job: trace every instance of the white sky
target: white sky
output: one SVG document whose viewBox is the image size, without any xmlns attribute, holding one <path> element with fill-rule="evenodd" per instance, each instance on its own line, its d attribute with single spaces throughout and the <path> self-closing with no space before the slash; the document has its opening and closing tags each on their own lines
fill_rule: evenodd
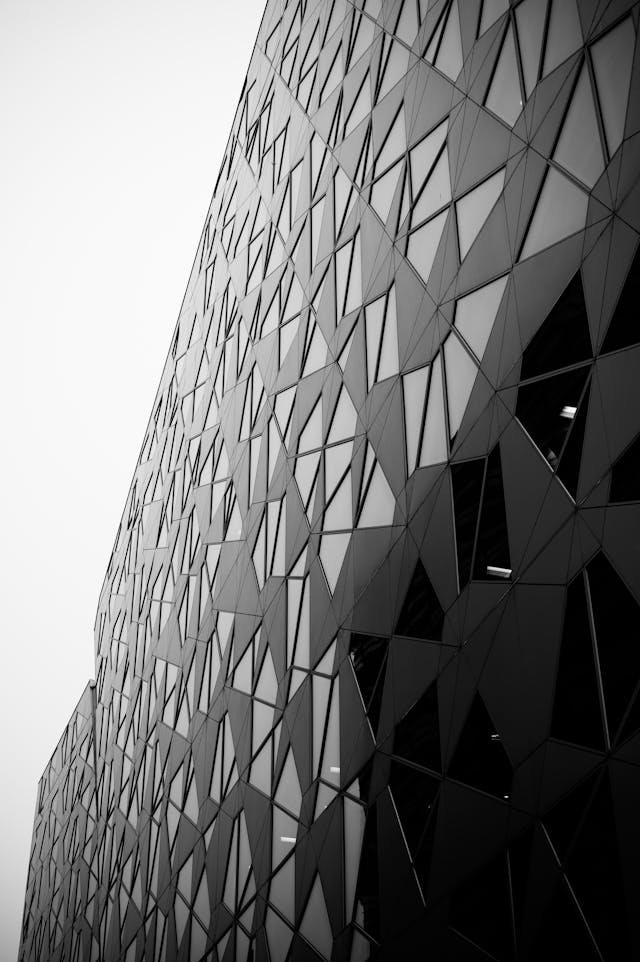
<svg viewBox="0 0 640 962">
<path fill-rule="evenodd" d="M 263 0 L 1 0 L 0 7 L 0 386 L 1 395 L 0 502 L 2 506 L 0 592 L 2 619 L 0 693 L 0 960 L 16 958 L 38 779 L 88 679 L 93 676 L 93 626 L 98 596 L 262 13 Z"/>
</svg>

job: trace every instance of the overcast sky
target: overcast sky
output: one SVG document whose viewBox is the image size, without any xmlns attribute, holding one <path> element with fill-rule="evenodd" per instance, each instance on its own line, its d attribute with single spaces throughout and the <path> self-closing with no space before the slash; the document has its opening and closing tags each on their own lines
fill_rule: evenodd
<svg viewBox="0 0 640 962">
<path fill-rule="evenodd" d="M 93 676 L 93 626 L 98 596 L 262 13 L 264 0 L 2 0 L 0 7 L 0 234 L 1 550 L 2 663 L 0 667 L 0 960 L 16 958 L 38 779 L 88 679 Z"/>
</svg>

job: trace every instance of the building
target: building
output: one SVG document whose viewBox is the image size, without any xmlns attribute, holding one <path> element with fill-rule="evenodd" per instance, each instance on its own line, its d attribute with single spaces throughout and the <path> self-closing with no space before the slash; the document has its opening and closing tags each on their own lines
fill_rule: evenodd
<svg viewBox="0 0 640 962">
<path fill-rule="evenodd" d="M 628 0 L 357 0 L 269 0 L 101 593 L 95 628 L 96 681 L 88 685 L 40 783 L 25 907 L 20 960 L 343 960 L 622 959 L 640 955 L 634 896 L 639 890 L 640 343 L 639 303 L 640 161 L 639 5 Z"/>
</svg>

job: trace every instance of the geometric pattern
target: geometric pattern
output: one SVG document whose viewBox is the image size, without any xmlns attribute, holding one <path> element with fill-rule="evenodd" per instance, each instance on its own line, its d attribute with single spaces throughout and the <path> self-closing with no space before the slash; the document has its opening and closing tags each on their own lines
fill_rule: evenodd
<svg viewBox="0 0 640 962">
<path fill-rule="evenodd" d="M 40 782 L 24 913 L 20 960 L 345 960 L 417 958 L 482 960 L 615 959 L 640 956 L 640 930 L 631 922 L 640 881 L 637 807 L 640 800 L 640 418 L 640 69 L 637 2 L 593 0 L 268 0 L 257 41 L 99 600 L 95 629 L 96 670 Z"/>
</svg>

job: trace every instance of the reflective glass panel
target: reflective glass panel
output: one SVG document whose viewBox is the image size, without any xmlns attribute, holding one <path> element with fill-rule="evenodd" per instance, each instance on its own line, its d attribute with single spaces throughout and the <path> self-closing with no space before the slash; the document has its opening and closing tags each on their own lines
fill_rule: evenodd
<svg viewBox="0 0 640 962">
<path fill-rule="evenodd" d="M 540 57 L 546 10 L 546 4 L 537 0 L 524 0 L 516 9 L 516 20 L 526 97 L 529 97 L 538 80 Z"/>
<path fill-rule="evenodd" d="M 446 138 L 448 126 L 448 122 L 444 121 L 410 151 L 410 163 L 413 197 L 416 198 Z"/>
<path fill-rule="evenodd" d="M 343 387 L 336 407 L 327 441 L 328 444 L 347 438 L 353 437 L 355 433 L 357 416 L 355 409 L 346 389 Z"/>
<path fill-rule="evenodd" d="M 507 282 L 507 275 L 463 297 L 459 298 L 456 305 L 455 326 L 481 361 L 483 356 Z"/>
<path fill-rule="evenodd" d="M 365 307 L 366 341 L 367 381 L 370 390 L 376 379 L 376 370 L 385 312 L 385 305 L 386 297 L 384 296 Z"/>
<path fill-rule="evenodd" d="M 427 386 L 429 371 L 430 367 L 426 366 L 405 374 L 402 380 L 403 384 L 405 424 L 405 431 L 408 474 L 411 474 L 415 467 L 417 458 Z"/>
<path fill-rule="evenodd" d="M 358 527 L 365 527 L 382 526 L 392 524 L 395 510 L 395 499 L 383 471 L 378 463 L 375 467 L 370 481 L 362 511 L 358 523 Z"/>
<path fill-rule="evenodd" d="M 319 876 L 317 875 L 300 926 L 300 931 L 304 936 L 320 953 L 326 959 L 330 958 L 333 945 L 333 937 Z"/>
<path fill-rule="evenodd" d="M 582 35 L 575 0 L 552 0 L 552 6 L 546 42 L 546 49 L 544 63 L 544 76 L 550 72 L 581 46 L 582 42 Z"/>
<path fill-rule="evenodd" d="M 446 146 L 437 161 L 418 200 L 415 205 L 412 215 L 412 223 L 418 224 L 451 200 L 451 188 L 450 184 L 448 152 Z"/>
<path fill-rule="evenodd" d="M 423 466 L 438 463 L 447 459 L 447 444 L 446 435 L 441 354 L 438 355 L 433 363 L 425 425 L 419 464 Z"/>
<path fill-rule="evenodd" d="M 587 67 L 583 65 L 554 155 L 554 159 L 591 188 L 604 169 L 604 160 Z"/>
<path fill-rule="evenodd" d="M 585 225 L 588 201 L 588 196 L 567 178 L 551 167 L 547 174 L 543 188 L 521 252 L 521 260 L 541 250 L 582 229 Z"/>
<path fill-rule="evenodd" d="M 324 513 L 323 526 L 323 530 L 336 530 L 351 529 L 353 520 L 352 515 L 351 480 L 350 471 L 345 476 Z"/>
<path fill-rule="evenodd" d="M 389 215 L 399 177 L 402 171 L 402 163 L 398 162 L 372 185 L 370 204 L 383 221 L 386 221 Z"/>
<path fill-rule="evenodd" d="M 510 125 L 514 124 L 522 109 L 522 100 L 512 27 L 509 26 L 486 98 L 486 106 L 503 119 Z"/>
<path fill-rule="evenodd" d="M 329 587 L 332 593 L 335 589 L 342 565 L 350 540 L 350 534 L 325 534 L 322 536 L 319 554 Z"/>
<path fill-rule="evenodd" d="M 406 150 L 406 142 L 403 111 L 401 109 L 397 115 L 380 151 L 377 158 L 375 167 L 376 173 L 382 172 Z"/>
<path fill-rule="evenodd" d="M 505 169 L 503 168 L 464 196 L 456 202 L 456 211 L 458 226 L 458 232 L 461 260 L 463 260 L 478 234 L 500 194 L 504 186 Z"/>
<path fill-rule="evenodd" d="M 409 238 L 407 255 L 426 284 L 430 275 L 447 218 L 448 211 L 446 210 L 412 233 Z"/>
<path fill-rule="evenodd" d="M 470 356 L 458 339 L 454 335 L 450 335 L 445 342 L 444 348 L 449 418 L 449 433 L 452 438 L 457 432 L 463 417 L 477 374 L 477 368 Z"/>
<path fill-rule="evenodd" d="M 295 843 L 298 829 L 298 824 L 296 820 L 278 807 L 273 806 L 273 834 L 272 853 L 273 865 L 275 866 L 289 855 Z"/>
<path fill-rule="evenodd" d="M 378 364 L 377 380 L 379 381 L 398 373 L 399 367 L 397 332 L 397 321 L 396 308 L 395 287 L 393 287 L 388 296 L 386 314 L 383 331 Z"/>
<path fill-rule="evenodd" d="M 462 68 L 462 53 L 458 5 L 457 0 L 453 0 L 435 64 L 441 70 L 452 79 L 456 79 Z"/>
<path fill-rule="evenodd" d="M 308 451 L 321 446 L 322 442 L 322 414 L 320 401 L 318 401 L 315 406 L 305 425 L 300 435 L 298 446 L 298 450 L 300 453 Z"/>
<path fill-rule="evenodd" d="M 487 28 L 493 24 L 508 8 L 508 0 L 484 0 L 482 11 L 482 16 L 479 31 L 479 36 L 483 34 Z"/>
<path fill-rule="evenodd" d="M 631 18 L 627 18 L 598 41 L 591 50 L 594 69 L 609 154 L 613 155 L 622 141 L 630 86 L 635 38 Z"/>
</svg>

